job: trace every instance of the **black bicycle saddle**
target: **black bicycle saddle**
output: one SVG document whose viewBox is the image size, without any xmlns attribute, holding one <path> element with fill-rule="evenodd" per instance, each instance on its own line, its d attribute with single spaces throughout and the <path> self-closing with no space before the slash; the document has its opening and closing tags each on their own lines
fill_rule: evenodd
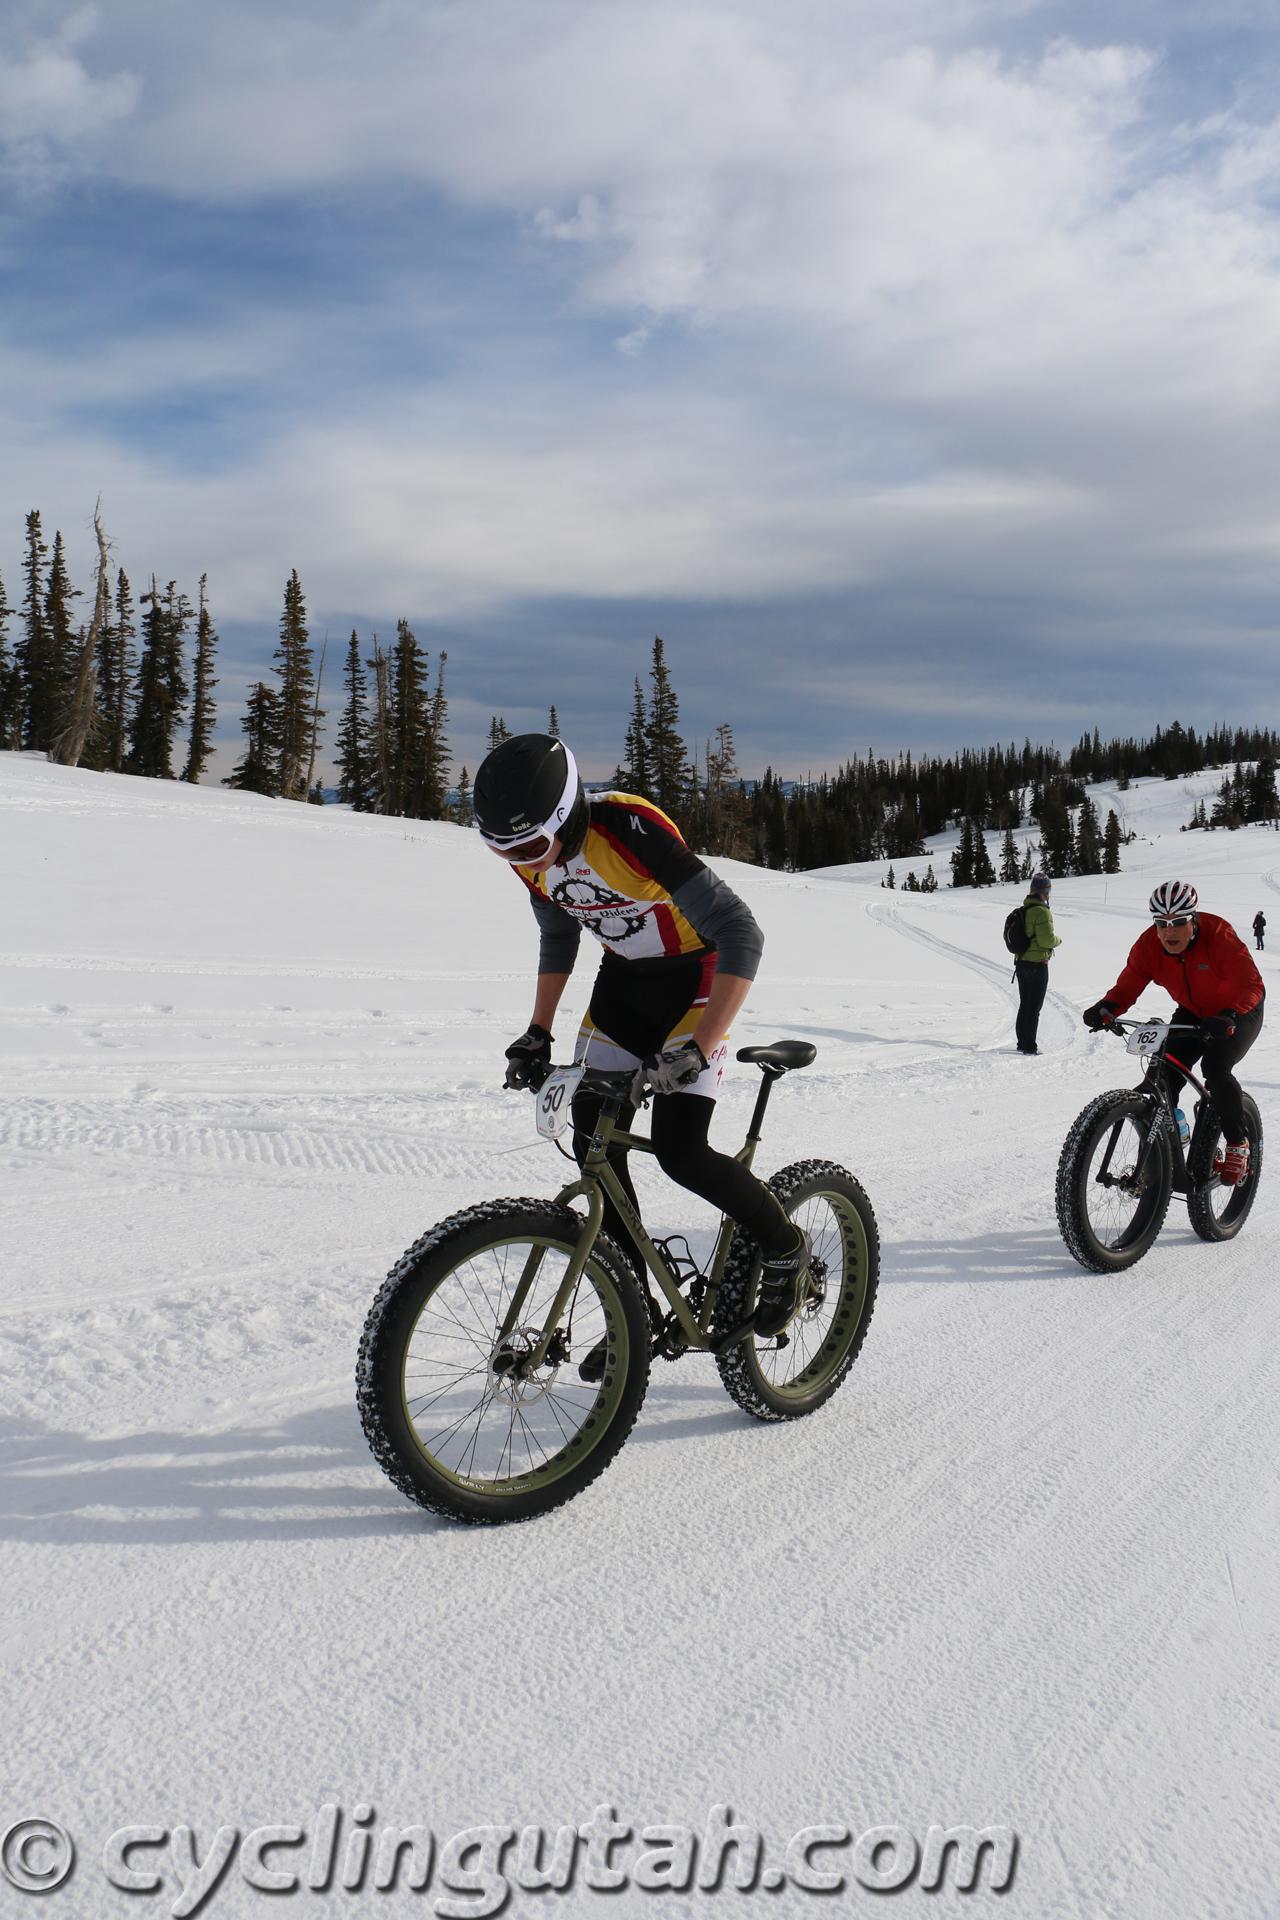
<svg viewBox="0 0 1280 1920">
<path fill-rule="evenodd" d="M 738 1050 L 736 1057 L 740 1062 L 758 1064 L 782 1072 L 806 1067 L 814 1061 L 817 1049 L 813 1044 L 797 1040 L 784 1039 L 767 1046 L 748 1047 Z"/>
</svg>

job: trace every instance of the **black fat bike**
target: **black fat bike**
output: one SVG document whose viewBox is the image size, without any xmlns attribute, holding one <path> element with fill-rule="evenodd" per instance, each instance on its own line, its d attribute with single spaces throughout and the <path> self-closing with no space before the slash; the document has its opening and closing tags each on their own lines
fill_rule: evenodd
<svg viewBox="0 0 1280 1920">
<path fill-rule="evenodd" d="M 1262 1166 L 1264 1136 L 1258 1107 L 1250 1095 L 1244 1094 L 1246 1135 L 1250 1148 L 1248 1175 L 1240 1184 L 1223 1184 L 1218 1173 L 1224 1129 L 1202 1083 L 1173 1053 L 1177 1033 L 1200 1030 L 1153 1020 L 1114 1019 L 1107 1029 L 1125 1038 L 1128 1050 L 1145 1060 L 1145 1073 L 1138 1088 L 1105 1092 L 1090 1103 L 1074 1122 L 1060 1155 L 1056 1189 L 1057 1217 L 1067 1247 L 1080 1264 L 1098 1273 L 1130 1267 L 1150 1248 L 1162 1227 L 1173 1193 L 1185 1200 L 1191 1227 L 1203 1240 L 1224 1241 L 1238 1234 L 1253 1205 Z M 1189 1141 L 1184 1147 L 1164 1069 L 1168 1058 L 1199 1092 Z"/>
<path fill-rule="evenodd" d="M 754 1237 L 724 1218 L 706 1270 L 697 1267 L 684 1236 L 650 1240 L 606 1159 L 611 1145 L 652 1153 L 649 1139 L 618 1130 L 621 1110 L 634 1096 L 636 1076 L 574 1067 L 554 1069 L 537 1091 L 539 1131 L 559 1144 L 577 1090 L 599 1097 L 599 1115 L 580 1174 L 553 1199 L 498 1199 L 457 1213 L 426 1232 L 395 1265 L 368 1312 L 359 1349 L 356 1399 L 373 1456 L 397 1487 L 423 1508 L 479 1525 L 529 1519 L 571 1500 L 603 1471 L 627 1439 L 644 1399 L 652 1359 L 713 1352 L 724 1387 L 743 1410 L 763 1421 L 791 1420 L 814 1412 L 841 1386 L 862 1346 L 872 1313 L 879 1272 L 879 1236 L 871 1204 L 858 1179 L 837 1164 L 813 1160 L 788 1165 L 767 1182 L 790 1217 L 811 1236 L 812 1254 L 804 1297 L 782 1332 L 757 1338 L 752 1328 L 762 1253 Z M 810 1065 L 817 1051 L 809 1043 L 786 1040 L 737 1053 L 764 1076 L 739 1160 L 751 1166 L 772 1087 L 786 1072 Z M 645 1259 L 643 1279 L 601 1230 L 605 1192 L 626 1220 Z M 586 1201 L 585 1217 L 569 1203 Z"/>
</svg>

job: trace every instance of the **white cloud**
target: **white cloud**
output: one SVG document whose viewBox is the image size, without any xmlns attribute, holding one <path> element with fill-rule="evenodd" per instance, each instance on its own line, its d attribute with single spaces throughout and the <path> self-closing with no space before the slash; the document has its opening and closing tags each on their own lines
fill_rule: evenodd
<svg viewBox="0 0 1280 1920">
<path fill-rule="evenodd" d="M 1275 567 L 1280 498 L 1272 455 L 1280 390 L 1280 281 L 1274 204 L 1280 132 L 1221 111 L 1200 125 L 1172 126 L 1160 108 L 1163 52 L 1117 30 L 1113 46 L 1058 37 L 1031 54 L 997 44 L 1012 7 L 776 6 L 502 0 L 312 5 L 302 12 L 241 0 L 202 9 L 119 2 L 109 16 L 15 51 L 0 68 L 0 108 L 17 149 L 79 154 L 86 170 L 164 195 L 237 203 L 300 192 L 354 195 L 408 179 L 469 213 L 517 215 L 526 241 L 567 282 L 573 317 L 599 316 L 611 374 L 548 369 L 510 332 L 493 350 L 509 406 L 494 404 L 498 368 L 482 354 L 441 388 L 404 375 L 390 399 L 344 403 L 338 378 L 273 426 L 268 451 L 230 478 L 183 477 L 171 443 L 150 460 L 97 441 L 88 497 L 114 466 L 155 529 L 193 523 L 192 555 L 216 528 L 247 611 L 275 605 L 282 554 L 312 552 L 313 592 L 349 605 L 383 588 L 445 611 L 527 594 L 758 594 L 857 582 L 1053 596 L 1192 565 Z M 328 324 L 301 291 L 296 314 L 265 317 L 250 300 L 213 335 L 98 342 L 76 377 L 119 404 L 182 379 L 267 378 Z M 11 392 L 66 397 L 68 361 L 35 348 L 10 356 Z M 13 416 L 27 494 L 57 434 L 39 428 L 39 398 Z M 414 308 L 414 235 L 404 234 L 404 281 L 390 297 Z"/>
<path fill-rule="evenodd" d="M 0 151 L 10 169 L 46 173 L 60 163 L 71 164 L 75 154 L 93 149 L 103 133 L 129 118 L 137 106 L 141 86 L 135 74 L 121 72 L 94 79 L 73 49 L 93 35 L 98 23 L 98 9 L 84 6 L 67 16 L 53 35 L 0 54 Z"/>
</svg>

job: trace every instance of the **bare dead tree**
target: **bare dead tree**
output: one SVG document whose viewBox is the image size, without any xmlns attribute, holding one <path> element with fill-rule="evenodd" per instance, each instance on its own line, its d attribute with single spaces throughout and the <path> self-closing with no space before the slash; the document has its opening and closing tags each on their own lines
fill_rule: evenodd
<svg viewBox="0 0 1280 1920">
<path fill-rule="evenodd" d="M 75 686 L 62 728 L 49 751 L 49 759 L 58 765 L 77 766 L 92 731 L 99 718 L 96 708 L 96 692 L 98 668 L 97 651 L 100 634 L 109 617 L 108 554 L 110 548 L 100 521 L 100 495 L 95 507 L 93 522 L 99 553 L 95 607 L 89 629 L 80 651 Z"/>
<path fill-rule="evenodd" d="M 319 704 L 325 657 L 327 650 L 327 632 L 326 632 L 317 678 L 313 717 L 310 756 L 305 792 L 305 796 L 308 800 L 312 793 L 317 748 L 318 722 L 322 716 Z"/>
</svg>

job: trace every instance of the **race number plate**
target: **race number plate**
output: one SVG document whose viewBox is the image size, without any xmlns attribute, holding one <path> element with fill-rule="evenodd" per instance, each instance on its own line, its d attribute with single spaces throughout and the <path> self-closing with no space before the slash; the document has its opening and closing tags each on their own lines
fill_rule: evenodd
<svg viewBox="0 0 1280 1920">
<path fill-rule="evenodd" d="M 537 1097 L 537 1127 L 539 1134 L 546 1138 L 554 1139 L 564 1132 L 570 1123 L 572 1099 L 586 1070 L 585 1063 L 579 1063 L 571 1066 L 555 1069 L 544 1083 Z"/>
<path fill-rule="evenodd" d="M 1159 1051 L 1167 1038 L 1170 1028 L 1168 1023 L 1150 1022 L 1131 1030 L 1126 1039 L 1126 1048 L 1129 1053 L 1144 1056 L 1149 1056 Z"/>
</svg>

